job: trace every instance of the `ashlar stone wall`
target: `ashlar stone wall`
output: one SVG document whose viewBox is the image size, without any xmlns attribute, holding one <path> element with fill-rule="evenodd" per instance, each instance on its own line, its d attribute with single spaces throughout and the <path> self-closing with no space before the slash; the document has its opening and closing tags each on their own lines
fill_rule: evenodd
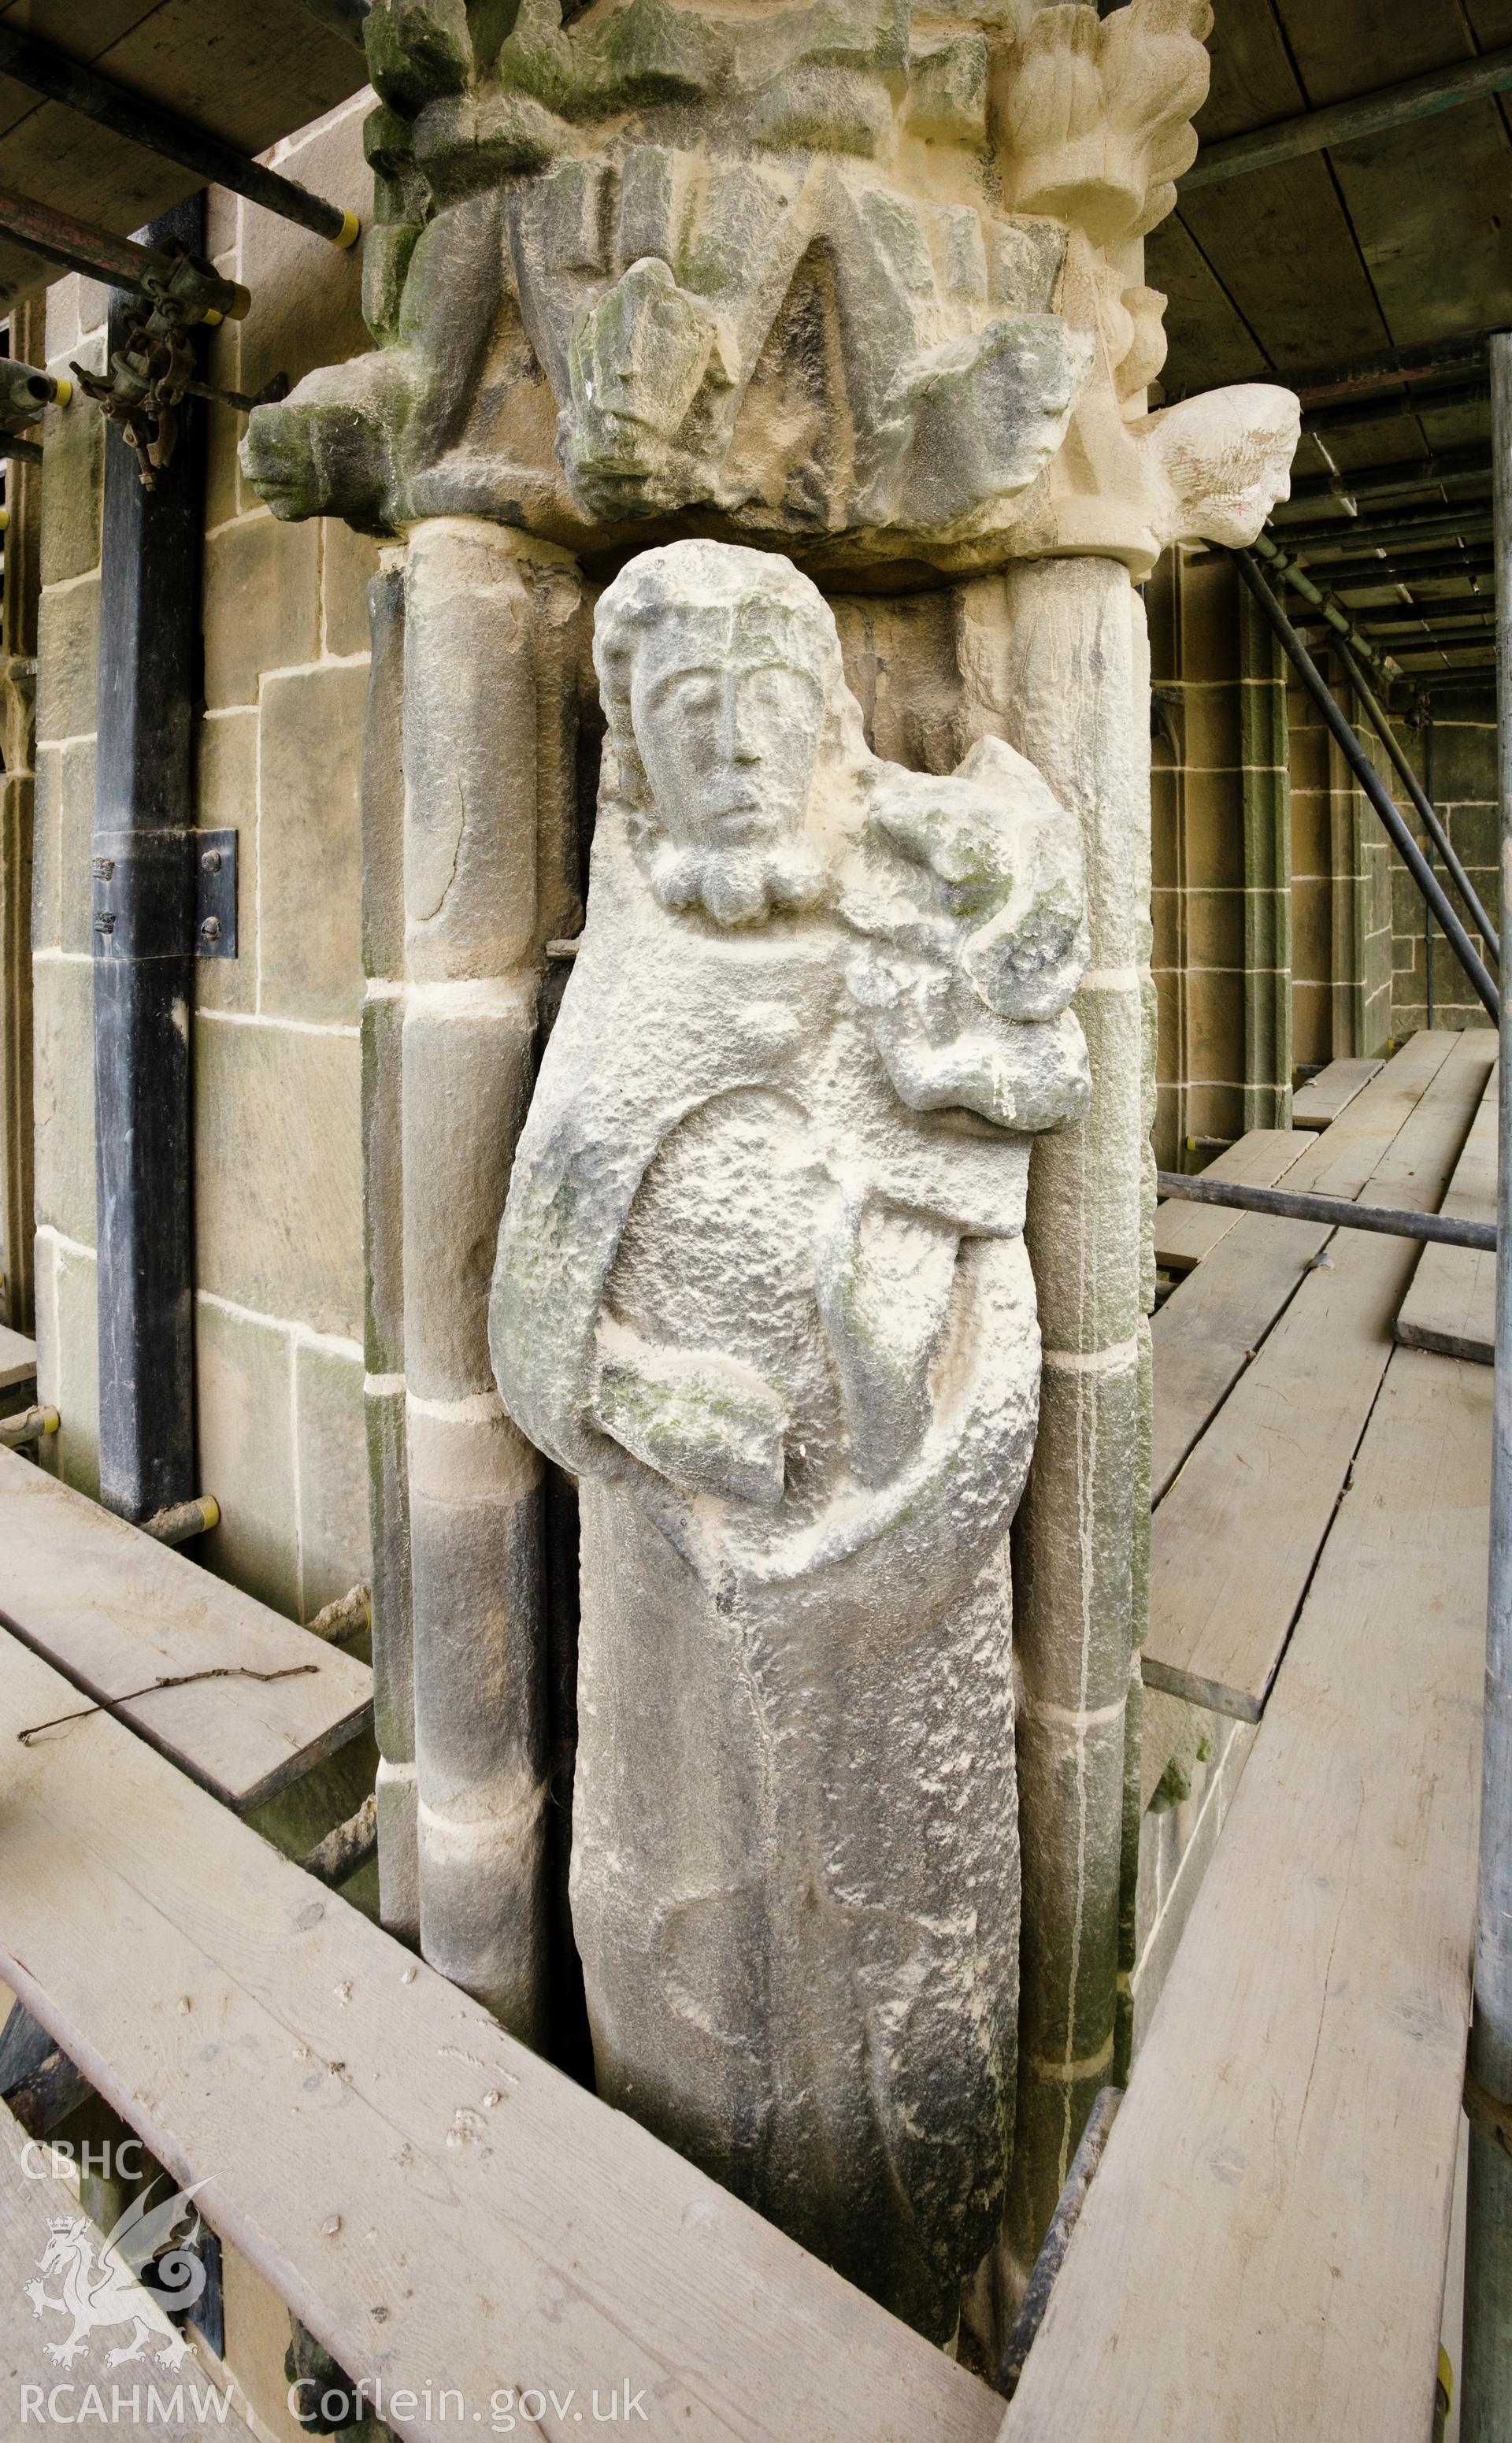
<svg viewBox="0 0 1512 2443">
<path fill-rule="evenodd" d="M 239 833 L 239 957 L 197 963 L 194 1054 L 196 1375 L 200 1484 L 220 1500 L 224 1522 L 197 1550 L 208 1564 L 287 1615 L 304 1620 L 369 1572 L 361 1352 L 359 785 L 368 661 L 367 587 L 377 551 L 336 522 L 279 524 L 244 484 L 235 457 L 244 419 L 219 406 L 210 410 L 203 608 L 205 707 L 196 727 L 197 820 Z M 34 919 L 38 1339 L 42 1391 L 64 1417 L 52 1462 L 68 1480 L 96 1491 L 98 1430 L 89 851 L 93 806 L 101 482 L 105 432 L 92 407 L 49 411 L 44 498 Z M 360 260 L 218 191 L 209 199 L 208 246 L 219 267 L 253 292 L 251 316 L 214 334 L 208 378 L 244 392 L 364 350 Z M 370 96 L 360 96 L 269 156 L 292 176 L 367 216 L 372 189 L 360 140 Z M 105 290 L 72 278 L 48 292 L 48 366 L 103 365 Z"/>
<path fill-rule="evenodd" d="M 1434 690 L 1430 719 L 1415 727 L 1398 723 L 1397 735 L 1432 801 L 1492 925 L 1500 924 L 1497 731 L 1495 695 L 1484 684 Z M 1428 933 L 1424 900 L 1410 873 L 1393 852 L 1391 860 L 1392 958 L 1392 1033 L 1399 1038 L 1429 1024 L 1451 1029 L 1491 1023 L 1436 920 Z M 1399 785 L 1394 795 L 1425 852 L 1429 846 L 1420 820 Z M 1471 925 L 1471 938 L 1484 959 L 1487 956 L 1483 935 Z M 1434 854 L 1435 872 L 1446 881 L 1442 861 Z M 1431 1017 L 1427 981 L 1431 957 Z M 1451 887 L 1448 894 L 1458 909 L 1461 904 Z"/>
<path fill-rule="evenodd" d="M 1147 588 L 1152 674 L 1153 974 L 1160 1003 L 1155 1150 L 1161 1167 L 1199 1169 L 1247 1129 L 1288 1125 L 1291 1083 L 1291 916 L 1288 783 L 1282 669 L 1279 648 L 1226 554 L 1175 550 L 1163 556 Z"/>
</svg>

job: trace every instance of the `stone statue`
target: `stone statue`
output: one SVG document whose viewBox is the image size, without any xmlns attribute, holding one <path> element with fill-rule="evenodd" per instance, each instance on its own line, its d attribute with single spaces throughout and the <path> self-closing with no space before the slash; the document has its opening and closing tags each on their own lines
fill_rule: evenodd
<svg viewBox="0 0 1512 2443">
<path fill-rule="evenodd" d="M 989 738 L 943 780 L 881 762 L 866 748 L 828 605 L 786 559 L 697 540 L 635 559 L 600 600 L 594 649 L 609 726 L 586 926 L 514 1165 L 494 1274 L 490 1342 L 500 1392 L 517 1426 L 580 1479 L 584 1543 L 572 1896 L 600 2090 L 927 2334 L 950 2338 L 962 2287 L 997 2235 L 1013 2121 L 1020 1906 L 1008 1530 L 1034 1447 L 1041 1366 L 1034 1286 L 1023 1237 L 1031 1134 L 1080 1118 L 1091 1097 L 1086 1044 L 1068 1005 L 1088 957 L 1080 833 L 1027 760 Z"/>
</svg>

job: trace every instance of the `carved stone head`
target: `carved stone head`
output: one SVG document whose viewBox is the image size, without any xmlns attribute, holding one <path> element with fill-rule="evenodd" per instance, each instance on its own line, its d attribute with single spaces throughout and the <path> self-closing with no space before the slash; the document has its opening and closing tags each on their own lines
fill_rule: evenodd
<svg viewBox="0 0 1512 2443">
<path fill-rule="evenodd" d="M 637 854 L 659 901 L 672 909 L 700 909 L 723 927 L 762 921 L 777 908 L 812 906 L 822 894 L 825 860 L 815 781 L 858 769 L 864 756 L 857 711 L 844 682 L 833 616 L 813 586 L 787 560 L 755 550 L 688 542 L 642 555 L 610 588 L 599 606 L 594 647 L 608 724 L 604 803 L 626 817 Z"/>
</svg>

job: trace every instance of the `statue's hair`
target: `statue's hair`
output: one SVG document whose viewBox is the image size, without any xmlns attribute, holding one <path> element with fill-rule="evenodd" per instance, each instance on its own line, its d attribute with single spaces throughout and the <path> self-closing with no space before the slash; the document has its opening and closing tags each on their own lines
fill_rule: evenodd
<svg viewBox="0 0 1512 2443">
<path fill-rule="evenodd" d="M 654 798 L 635 739 L 630 710 L 635 659 L 664 615 L 691 611 L 730 609 L 759 597 L 792 623 L 797 650 L 821 688 L 824 710 L 818 770 L 839 766 L 857 778 L 875 762 L 865 744 L 859 708 L 846 683 L 834 615 L 816 586 L 784 557 L 747 547 L 688 539 L 645 552 L 631 561 L 606 590 L 598 605 L 593 648 L 607 726 L 599 812 L 622 814 L 635 838 L 645 834 Z"/>
</svg>

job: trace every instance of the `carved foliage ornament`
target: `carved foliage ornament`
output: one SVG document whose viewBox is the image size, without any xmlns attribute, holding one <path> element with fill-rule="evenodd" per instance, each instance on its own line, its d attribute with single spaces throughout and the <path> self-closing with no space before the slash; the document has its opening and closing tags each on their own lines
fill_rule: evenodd
<svg viewBox="0 0 1512 2443">
<path fill-rule="evenodd" d="M 1188 119 L 1206 88 L 1208 0 L 1133 0 L 1104 20 L 1088 5 L 930 5 L 889 0 L 599 0 L 573 9 L 559 0 L 374 0 L 366 38 L 380 105 L 366 130 L 378 197 L 365 262 L 366 307 L 378 353 L 310 376 L 284 407 L 258 410 L 245 444 L 248 471 L 280 515 L 334 512 L 380 532 L 441 513 L 492 516 L 577 549 L 674 533 L 692 515 L 711 532 L 780 545 L 821 573 L 877 563 L 968 572 L 1023 553 L 1098 548 L 1145 569 L 1165 541 L 1209 530 L 1213 505 L 1245 495 L 1244 525 L 1256 525 L 1283 487 L 1297 423 L 1287 394 L 1250 388 L 1146 417 L 1143 392 L 1163 362 L 1162 298 L 1141 282 L 1139 239 L 1167 211 L 1195 146 Z"/>
<path fill-rule="evenodd" d="M 866 749 L 828 606 L 787 560 L 713 542 L 684 542 L 636 559 L 601 599 L 595 642 L 609 732 L 586 928 L 515 1159 L 494 1277 L 491 1343 L 501 1394 L 521 1430 L 581 1479 L 584 1539 L 573 1899 L 601 2089 L 926 2331 L 949 2337 L 963 2283 L 994 2239 L 1011 2129 L 1018 1929 L 1010 1607 L 1005 1540 L 1033 1448 L 1041 1352 L 1023 1226 L 1031 1133 L 1079 1118 L 1091 1098 L 1086 1043 L 1068 1005 L 1088 956 L 1079 831 L 1029 762 L 992 740 L 944 779 L 881 762 Z"/>
</svg>

